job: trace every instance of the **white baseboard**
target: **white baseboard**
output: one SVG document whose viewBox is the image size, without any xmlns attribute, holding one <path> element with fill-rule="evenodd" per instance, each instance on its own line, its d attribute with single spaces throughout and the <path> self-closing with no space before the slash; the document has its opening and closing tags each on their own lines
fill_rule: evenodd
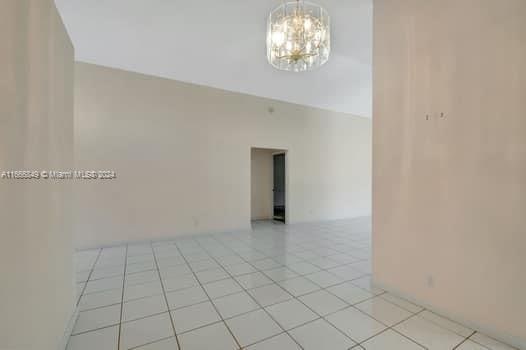
<svg viewBox="0 0 526 350">
<path fill-rule="evenodd" d="M 66 350 L 67 345 L 71 334 L 72 334 L 73 330 L 73 328 L 78 317 L 79 311 L 78 307 L 77 306 L 75 302 L 75 306 L 72 314 L 66 326 L 61 342 L 59 343 L 58 350 Z"/>
<path fill-rule="evenodd" d="M 177 239 L 190 237 L 195 236 L 212 234 L 231 233 L 243 232 L 251 230 L 251 226 L 249 222 L 247 225 L 230 229 L 212 230 L 197 231 L 193 232 L 176 234 L 173 235 L 155 236 L 148 238 L 128 240 L 117 241 L 113 241 L 108 243 L 104 243 L 91 245 L 85 245 L 78 247 L 76 247 L 76 251 L 80 251 L 96 249 L 117 247 L 128 244 L 130 245 L 139 244 L 147 244 L 151 242 L 156 242 L 171 241 Z"/>
<path fill-rule="evenodd" d="M 423 307 L 437 314 L 454 321 L 469 328 L 495 339 L 499 341 L 522 350 L 526 350 L 526 340 L 519 338 L 515 336 L 498 331 L 486 325 L 482 325 L 472 321 L 462 319 L 457 316 L 444 311 L 414 297 L 379 282 L 375 281 L 373 276 L 372 281 L 373 285 L 386 291 L 394 295 L 407 300 Z"/>
</svg>

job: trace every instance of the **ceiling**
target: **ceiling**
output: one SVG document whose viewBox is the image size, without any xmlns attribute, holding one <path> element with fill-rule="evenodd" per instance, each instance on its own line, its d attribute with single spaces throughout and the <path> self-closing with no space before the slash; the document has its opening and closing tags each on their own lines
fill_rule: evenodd
<svg viewBox="0 0 526 350">
<path fill-rule="evenodd" d="M 372 0 L 313 0 L 329 10 L 332 22 L 332 50 L 330 59 L 325 65 L 315 71 L 299 73 L 279 71 L 271 67 L 266 60 L 266 18 L 271 9 L 282 3 L 280 0 L 102 0 L 55 0 L 75 47 L 77 60 L 132 71 L 274 99 L 367 117 L 371 116 L 372 98 Z"/>
</svg>

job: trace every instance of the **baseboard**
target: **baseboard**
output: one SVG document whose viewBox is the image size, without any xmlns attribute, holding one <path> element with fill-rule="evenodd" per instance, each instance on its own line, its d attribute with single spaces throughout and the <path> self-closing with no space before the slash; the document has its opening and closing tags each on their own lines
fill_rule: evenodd
<svg viewBox="0 0 526 350">
<path fill-rule="evenodd" d="M 437 314 L 467 327 L 504 343 L 522 350 L 526 350 L 526 340 L 517 337 L 512 335 L 501 332 L 484 325 L 478 324 L 478 323 L 463 319 L 455 315 L 449 313 L 414 297 L 377 281 L 373 277 L 372 282 L 374 286 L 382 289 L 394 295 L 407 300 L 423 307 Z"/>
<path fill-rule="evenodd" d="M 256 221 L 267 221 L 272 220 L 272 217 L 270 216 L 260 216 L 262 217 L 257 217 L 251 218 L 251 222 Z"/>
<path fill-rule="evenodd" d="M 151 242 L 157 242 L 170 241 L 175 239 L 201 235 L 214 234 L 246 232 L 252 230 L 251 221 L 248 221 L 246 225 L 235 227 L 229 229 L 211 230 L 207 230 L 191 232 L 184 232 L 177 234 L 168 234 L 149 238 L 115 241 L 106 242 L 98 244 L 89 244 L 76 247 L 76 251 L 81 251 L 95 249 L 108 248 L 120 246 L 128 244 L 145 244 Z M 317 219 L 306 221 L 293 221 L 289 220 L 285 223 L 289 226 L 316 223 L 324 223 L 345 221 L 370 220 L 371 216 L 367 215 L 365 216 L 342 217 L 327 219 Z"/>
<path fill-rule="evenodd" d="M 96 249 L 117 247 L 128 244 L 129 245 L 143 244 L 147 244 L 151 242 L 165 242 L 172 241 L 176 239 L 185 238 L 202 235 L 215 234 L 233 233 L 244 232 L 251 230 L 251 226 L 250 223 L 245 226 L 235 228 L 227 229 L 203 231 L 199 231 L 183 233 L 174 235 L 158 236 L 153 237 L 149 238 L 118 241 L 113 241 L 106 243 L 97 244 L 91 245 L 83 245 L 76 248 L 76 251 L 80 251 Z"/>
<path fill-rule="evenodd" d="M 75 323 L 78 317 L 79 311 L 78 307 L 77 306 L 75 302 L 75 307 L 71 316 L 67 324 L 63 335 L 60 344 L 59 342 L 58 350 L 66 350 L 71 333 L 72 334 Z"/>
</svg>

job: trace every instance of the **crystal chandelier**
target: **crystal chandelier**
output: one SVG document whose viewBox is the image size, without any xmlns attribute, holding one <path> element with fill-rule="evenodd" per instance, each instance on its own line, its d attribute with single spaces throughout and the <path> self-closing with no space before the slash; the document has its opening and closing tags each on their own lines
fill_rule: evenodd
<svg viewBox="0 0 526 350">
<path fill-rule="evenodd" d="M 267 31 L 267 57 L 270 64 L 279 69 L 297 72 L 311 70 L 320 66 L 327 62 L 330 52 L 330 18 L 326 10 L 320 6 L 300 0 L 290 2 L 286 2 L 272 11 L 269 16 Z"/>
</svg>

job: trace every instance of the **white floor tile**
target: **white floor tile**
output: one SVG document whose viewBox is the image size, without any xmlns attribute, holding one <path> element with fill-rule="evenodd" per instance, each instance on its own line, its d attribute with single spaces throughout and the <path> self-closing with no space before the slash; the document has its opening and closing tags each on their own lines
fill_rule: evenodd
<svg viewBox="0 0 526 350">
<path fill-rule="evenodd" d="M 375 295 L 367 291 L 356 286 L 349 282 L 346 282 L 326 289 L 331 293 L 344 300 L 350 304 L 355 304 L 371 298 Z"/>
<path fill-rule="evenodd" d="M 248 292 L 258 303 L 264 307 L 273 304 L 288 300 L 293 297 L 283 289 L 276 284 L 264 286 L 249 290 Z"/>
<path fill-rule="evenodd" d="M 162 280 L 165 290 L 166 291 L 174 291 L 183 289 L 199 285 L 199 283 L 193 274 L 184 274 L 174 277 L 169 277 Z"/>
<path fill-rule="evenodd" d="M 335 285 L 341 283 L 345 280 L 340 277 L 337 276 L 325 271 L 320 271 L 315 273 L 304 276 L 321 287 L 324 288 Z"/>
<path fill-rule="evenodd" d="M 305 260 L 289 253 L 279 256 L 274 256 L 273 259 L 274 260 L 279 263 L 283 265 L 287 265 L 288 266 L 299 263 L 304 261 Z"/>
<path fill-rule="evenodd" d="M 252 263 L 256 261 L 264 259 L 267 256 L 257 251 L 251 251 L 249 252 L 239 252 L 239 255 L 244 259 Z"/>
<path fill-rule="evenodd" d="M 456 348 L 456 350 L 488 350 L 488 348 L 481 345 L 470 340 L 466 340 L 466 341 Z"/>
<path fill-rule="evenodd" d="M 201 328 L 183 334 L 179 336 L 179 339 L 182 349 L 187 350 L 206 350 L 210 349 L 217 350 L 232 350 L 239 349 L 233 338 L 223 323 L 221 322 Z"/>
<path fill-rule="evenodd" d="M 242 289 L 236 281 L 231 278 L 226 279 L 202 285 L 203 287 L 211 299 L 213 299 L 242 291 Z"/>
<path fill-rule="evenodd" d="M 312 264 L 320 268 L 324 269 L 328 269 L 336 267 L 342 264 L 337 261 L 333 260 L 328 257 L 323 257 L 317 259 L 309 260 Z"/>
<path fill-rule="evenodd" d="M 363 302 L 356 304 L 355 307 L 361 310 L 377 320 L 388 326 L 392 326 L 408 318 L 413 314 L 385 300 L 380 297 L 375 297 L 375 298 L 367 300 Z"/>
<path fill-rule="evenodd" d="M 156 296 L 148 297 L 127 302 L 123 303 L 123 307 L 122 322 L 130 321 L 152 315 L 162 313 L 168 311 L 164 295 L 158 295 Z"/>
<path fill-rule="evenodd" d="M 355 343 L 332 326 L 323 319 L 319 319 L 308 324 L 294 329 L 289 332 L 292 337 L 302 346 L 304 350 L 319 350 L 323 349 L 332 350 L 346 350 L 352 347 Z"/>
<path fill-rule="evenodd" d="M 316 292 L 299 297 L 301 301 L 318 314 L 322 316 L 329 314 L 342 309 L 349 306 L 346 303 L 324 290 Z"/>
<path fill-rule="evenodd" d="M 160 281 L 155 281 L 149 283 L 134 285 L 129 285 L 125 286 L 124 293 L 124 300 L 127 301 L 144 297 L 150 296 L 159 295 L 163 293 L 162 288 Z"/>
<path fill-rule="evenodd" d="M 375 320 L 369 316 L 352 307 L 348 308 L 326 317 L 327 321 L 346 334 L 356 342 L 361 342 L 381 332 L 386 329 L 386 326 Z"/>
<path fill-rule="evenodd" d="M 251 263 L 254 267 L 260 270 L 266 270 L 276 268 L 282 266 L 281 264 L 272 259 L 268 258 L 266 259 L 258 260 Z"/>
<path fill-rule="evenodd" d="M 288 292 L 294 296 L 298 296 L 310 293 L 315 291 L 320 290 L 320 287 L 316 284 L 309 280 L 304 277 L 299 277 L 287 280 L 277 283 Z"/>
<path fill-rule="evenodd" d="M 389 293 L 385 293 L 381 295 L 381 297 L 390 302 L 410 312 L 415 313 L 419 312 L 424 309 L 422 308 L 424 307 L 419 306 L 404 299 L 393 295 L 393 294 Z"/>
<path fill-rule="evenodd" d="M 275 283 L 273 281 L 264 275 L 260 272 L 256 272 L 256 273 L 249 274 L 235 277 L 236 280 L 241 284 L 243 288 L 248 289 L 253 289 L 262 286 L 271 284 Z"/>
<path fill-rule="evenodd" d="M 127 265 L 140 264 L 142 264 L 153 263 L 155 267 L 155 263 L 153 254 L 147 254 L 143 255 L 133 256 L 128 256 L 127 259 Z"/>
<path fill-rule="evenodd" d="M 208 301 L 203 303 L 198 304 L 178 309 L 171 312 L 174 320 L 175 328 L 177 333 L 183 333 L 193 329 L 214 323 L 220 321 L 220 318 L 211 302 Z"/>
<path fill-rule="evenodd" d="M 460 335 L 466 337 L 470 336 L 474 332 L 473 330 L 459 324 L 446 318 L 427 310 L 425 310 L 418 315 L 425 319 L 434 323 L 443 328 L 447 329 Z"/>
<path fill-rule="evenodd" d="M 159 273 L 155 270 L 149 270 L 151 271 L 146 271 L 130 274 L 126 274 L 125 281 L 126 286 L 127 286 L 146 283 L 150 282 L 159 281 Z"/>
<path fill-rule="evenodd" d="M 67 347 L 67 350 L 116 350 L 118 342 L 118 334 L 119 330 L 117 325 L 112 327 L 110 327 L 76 335 L 70 337 Z"/>
<path fill-rule="evenodd" d="M 271 269 L 263 271 L 264 274 L 271 279 L 276 282 L 279 282 L 285 280 L 291 279 L 299 276 L 297 273 L 285 267 L 277 267 L 279 268 Z"/>
<path fill-rule="evenodd" d="M 229 265 L 224 266 L 224 269 L 233 276 L 237 276 L 256 272 L 256 269 L 249 264 L 244 262 L 239 264 Z"/>
<path fill-rule="evenodd" d="M 160 273 L 162 278 L 164 279 L 177 278 L 178 276 L 192 274 L 192 271 L 188 265 L 184 264 L 178 264 L 172 266 L 160 267 Z"/>
<path fill-rule="evenodd" d="M 121 290 L 117 289 L 105 291 L 95 293 L 87 294 L 83 295 L 80 300 L 79 307 L 78 305 L 80 311 L 83 311 L 91 309 L 96 308 L 113 305 L 121 302 L 122 296 Z"/>
<path fill-rule="evenodd" d="M 368 291 L 373 294 L 378 295 L 384 293 L 384 290 L 381 289 L 373 285 L 372 281 L 370 276 L 366 276 L 353 280 L 350 282 L 357 286 Z"/>
<path fill-rule="evenodd" d="M 309 322 L 320 317 L 313 312 L 302 303 L 294 299 L 287 301 L 267 307 L 266 310 L 271 314 L 272 318 L 276 321 L 281 325 L 283 329 L 287 330 Z"/>
<path fill-rule="evenodd" d="M 149 317 L 129 322 L 123 323 L 121 326 L 121 337 L 120 342 L 121 346 L 120 350 L 128 350 L 132 348 L 147 344 L 155 341 L 174 336 L 172 324 L 168 313 Z"/>
<path fill-rule="evenodd" d="M 429 321 L 419 316 L 415 316 L 394 327 L 399 332 L 421 344 L 431 350 L 435 350 L 452 349 L 463 341 L 464 338 Z"/>
<path fill-rule="evenodd" d="M 339 266 L 328 270 L 328 273 L 329 272 L 346 280 L 351 280 L 356 279 L 363 276 L 363 272 L 357 270 L 352 267 L 353 266 L 347 265 L 343 265 L 345 266 Z"/>
<path fill-rule="evenodd" d="M 119 265 L 119 266 L 103 268 L 98 268 L 94 269 L 90 277 L 90 280 L 94 280 L 124 275 L 124 265 Z"/>
<path fill-rule="evenodd" d="M 257 303 L 245 292 L 242 292 L 215 299 L 212 301 L 219 311 L 219 312 L 224 319 L 230 318 L 237 315 L 258 309 L 259 307 Z"/>
<path fill-rule="evenodd" d="M 179 350 L 179 349 L 176 338 L 174 336 L 170 338 L 165 339 L 136 348 L 133 350 Z"/>
<path fill-rule="evenodd" d="M 387 330 L 360 345 L 366 350 L 424 350 L 426 349 L 405 337 L 391 330 Z"/>
<path fill-rule="evenodd" d="M 290 225 L 279 225 L 267 222 L 256 223 L 251 231 L 179 237 L 169 240 L 77 252 L 77 289 L 85 294 L 79 300 L 81 316 L 72 337 L 68 350 L 106 350 L 106 345 L 116 350 L 115 324 L 121 320 L 119 310 L 124 285 L 123 320 L 121 336 L 121 350 L 132 347 L 142 350 L 177 350 L 177 340 L 183 340 L 181 350 L 204 349 L 237 349 L 239 345 L 220 319 L 225 319 L 234 325 L 244 347 L 250 350 L 293 350 L 304 349 L 329 350 L 420 349 L 416 342 L 430 349 L 451 349 L 458 344 L 460 350 L 516 350 L 478 333 L 465 340 L 474 331 L 455 322 L 426 311 L 422 307 L 373 286 L 371 282 L 371 236 L 363 224 L 344 221 Z M 303 344 L 299 347 L 282 328 L 288 329 Z M 163 290 L 167 292 L 169 308 L 165 305 Z M 386 325 L 394 325 L 395 330 L 386 330 Z M 177 319 L 173 326 L 170 315 Z M 174 325 L 179 337 L 174 337 Z M 363 342 L 358 346 L 352 339 Z M 91 281 L 83 283 L 91 274 Z"/>
<path fill-rule="evenodd" d="M 84 292 L 85 294 L 103 291 L 113 289 L 118 289 L 122 290 L 123 284 L 123 276 L 119 276 L 115 277 L 107 278 L 90 281 L 87 284 Z"/>
<path fill-rule="evenodd" d="M 189 288 L 172 292 L 167 292 L 166 295 L 168 302 L 170 310 L 195 304 L 208 300 L 208 298 L 204 291 L 200 286 L 199 286 Z"/>
<path fill-rule="evenodd" d="M 194 272 L 198 272 L 212 269 L 216 269 L 220 268 L 219 263 L 218 265 L 215 261 L 210 259 L 205 259 L 207 260 L 203 260 L 191 262 L 189 264 L 191 268 Z"/>
<path fill-rule="evenodd" d="M 224 255 L 226 256 L 221 256 L 216 258 L 216 259 L 226 270 L 226 266 L 229 266 L 241 264 L 246 264 L 242 258 L 236 255 Z"/>
<path fill-rule="evenodd" d="M 492 350 L 516 350 L 516 348 L 510 346 L 498 341 L 483 334 L 478 332 L 471 336 L 470 339 L 471 340 L 488 348 Z"/>
<path fill-rule="evenodd" d="M 154 270 L 157 268 L 155 262 L 153 260 L 149 261 L 136 263 L 129 263 L 126 267 L 126 273 L 129 274 L 147 271 Z"/>
<path fill-rule="evenodd" d="M 306 251 L 302 251 L 294 252 L 294 255 L 299 257 L 300 258 L 311 261 L 311 262 L 317 260 L 315 259 L 319 259 L 320 257 L 319 255 L 309 250 L 304 250 Z"/>
<path fill-rule="evenodd" d="M 76 334 L 101 328 L 106 327 L 120 323 L 121 304 L 80 312 L 78 318 L 76 322 L 73 330 L 73 334 Z"/>
<path fill-rule="evenodd" d="M 301 275 L 309 274 L 320 271 L 320 268 L 308 262 L 304 261 L 293 264 L 289 265 L 288 264 L 288 268 L 293 271 Z"/>
<path fill-rule="evenodd" d="M 215 281 L 231 277 L 226 273 L 226 271 L 221 268 L 217 268 L 217 269 L 208 270 L 195 273 L 199 281 L 203 284 L 209 283 Z"/>
<path fill-rule="evenodd" d="M 278 334 L 282 332 L 281 328 L 262 310 L 259 310 L 235 317 L 225 321 L 242 346 L 247 346 L 253 344 L 262 340 Z"/>
<path fill-rule="evenodd" d="M 271 338 L 255 344 L 245 349 L 249 350 L 301 350 L 297 343 L 288 335 L 284 333 L 280 334 Z"/>
</svg>

